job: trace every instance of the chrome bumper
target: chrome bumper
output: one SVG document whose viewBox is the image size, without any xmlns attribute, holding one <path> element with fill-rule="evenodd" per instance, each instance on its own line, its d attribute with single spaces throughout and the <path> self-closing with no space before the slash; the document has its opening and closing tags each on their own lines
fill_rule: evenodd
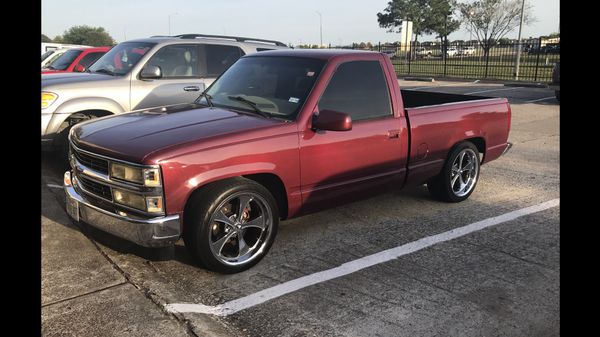
<svg viewBox="0 0 600 337">
<path fill-rule="evenodd" d="M 501 155 L 504 155 L 512 148 L 513 144 L 509 142 L 508 141 L 506 147 L 503 151 Z"/>
<path fill-rule="evenodd" d="M 139 219 L 121 215 L 103 209 L 93 205 L 75 189 L 71 180 L 71 171 L 66 171 L 64 177 L 64 188 L 66 195 L 66 204 L 67 212 L 71 217 L 77 221 L 81 220 L 92 226 L 145 247 L 161 247 L 173 245 L 180 238 L 181 232 L 179 215 L 175 215 L 160 217 L 149 219 Z"/>
</svg>

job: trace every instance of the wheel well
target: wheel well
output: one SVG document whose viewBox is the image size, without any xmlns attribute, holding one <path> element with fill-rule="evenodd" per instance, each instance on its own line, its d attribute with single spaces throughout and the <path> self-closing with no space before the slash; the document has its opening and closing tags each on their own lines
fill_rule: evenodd
<svg viewBox="0 0 600 337">
<path fill-rule="evenodd" d="M 187 212 L 188 214 L 188 207 L 190 206 L 190 202 L 196 194 L 200 193 L 208 187 L 218 182 L 243 178 L 252 180 L 260 184 L 270 191 L 275 199 L 279 210 L 280 217 L 283 219 L 287 218 L 288 210 L 287 196 L 284 184 L 278 176 L 268 173 L 260 173 L 256 174 L 244 175 L 240 177 L 232 177 L 221 180 L 214 181 L 196 188 L 189 196 L 184 207 L 184 219 Z M 184 232 L 185 230 L 185 219 L 184 221 Z"/>
<path fill-rule="evenodd" d="M 485 151 L 486 147 L 485 146 L 485 142 L 484 138 L 480 137 L 473 137 L 475 138 L 470 138 L 462 140 L 461 142 L 467 141 L 473 143 L 477 149 L 479 153 L 483 154 L 481 160 L 482 164 L 485 158 Z M 455 146 L 457 145 L 456 143 Z"/>
<path fill-rule="evenodd" d="M 84 110 L 71 114 L 67 120 L 71 120 L 75 119 L 80 120 L 86 120 L 91 116 L 95 118 L 107 116 L 113 114 L 109 111 L 103 110 Z"/>
<path fill-rule="evenodd" d="M 273 194 L 278 206 L 280 217 L 284 219 L 287 218 L 288 209 L 287 194 L 285 188 L 285 186 L 281 180 L 277 175 L 269 173 L 260 173 L 258 174 L 244 175 L 243 177 L 254 181 L 262 185 Z"/>
</svg>

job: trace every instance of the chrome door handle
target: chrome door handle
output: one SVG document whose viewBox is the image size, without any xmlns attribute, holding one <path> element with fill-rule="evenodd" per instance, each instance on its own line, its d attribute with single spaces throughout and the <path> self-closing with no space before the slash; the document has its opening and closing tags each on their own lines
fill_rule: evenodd
<svg viewBox="0 0 600 337">
<path fill-rule="evenodd" d="M 200 87 L 198 86 L 187 86 L 182 89 L 185 91 L 199 91 L 200 89 Z"/>
</svg>

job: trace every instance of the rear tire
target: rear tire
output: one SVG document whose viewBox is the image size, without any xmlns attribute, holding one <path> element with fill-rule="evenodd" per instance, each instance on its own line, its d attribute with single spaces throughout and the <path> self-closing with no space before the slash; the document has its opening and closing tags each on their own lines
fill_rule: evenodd
<svg viewBox="0 0 600 337">
<path fill-rule="evenodd" d="M 207 269 L 222 273 L 237 273 L 252 267 L 264 257 L 272 245 L 277 232 L 279 221 L 279 213 L 275 199 L 265 187 L 251 180 L 244 178 L 236 178 L 217 182 L 208 186 L 192 196 L 186 208 L 184 223 L 185 227 L 183 237 L 186 247 L 196 262 Z"/>
<path fill-rule="evenodd" d="M 427 184 L 430 194 L 436 199 L 448 202 L 460 202 L 467 199 L 475 189 L 479 177 L 480 167 L 479 152 L 473 143 L 466 141 L 456 145 L 452 150 L 449 155 L 440 174 L 430 180 Z"/>
</svg>

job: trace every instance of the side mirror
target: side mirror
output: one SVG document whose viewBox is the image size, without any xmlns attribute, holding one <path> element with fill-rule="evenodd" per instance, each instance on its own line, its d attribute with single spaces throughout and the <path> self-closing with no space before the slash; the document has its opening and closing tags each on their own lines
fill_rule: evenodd
<svg viewBox="0 0 600 337">
<path fill-rule="evenodd" d="M 348 114 L 331 110 L 321 110 L 318 115 L 313 116 L 312 126 L 313 130 L 318 129 L 322 130 L 337 131 L 348 131 L 352 129 L 352 119 Z"/>
<path fill-rule="evenodd" d="M 81 64 L 77 64 L 74 68 L 74 72 L 85 72 L 86 68 L 82 65 Z"/>
<path fill-rule="evenodd" d="M 162 78 L 162 73 L 161 68 L 157 66 L 150 65 L 143 68 L 140 74 L 140 78 L 145 79 L 157 79 Z"/>
</svg>

